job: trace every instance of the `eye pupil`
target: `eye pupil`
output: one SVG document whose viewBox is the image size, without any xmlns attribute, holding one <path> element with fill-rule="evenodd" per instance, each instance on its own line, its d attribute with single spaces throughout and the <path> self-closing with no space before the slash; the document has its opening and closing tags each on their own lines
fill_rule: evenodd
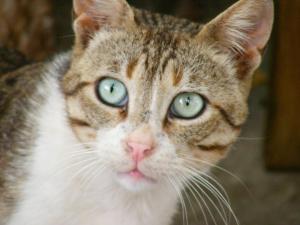
<svg viewBox="0 0 300 225">
<path fill-rule="evenodd" d="M 188 96 L 185 101 L 187 107 L 190 106 L 191 100 L 190 96 L 189 98 Z"/>
<path fill-rule="evenodd" d="M 115 88 L 115 84 L 114 82 L 111 86 L 110 91 L 110 93 L 113 93 Z"/>
</svg>

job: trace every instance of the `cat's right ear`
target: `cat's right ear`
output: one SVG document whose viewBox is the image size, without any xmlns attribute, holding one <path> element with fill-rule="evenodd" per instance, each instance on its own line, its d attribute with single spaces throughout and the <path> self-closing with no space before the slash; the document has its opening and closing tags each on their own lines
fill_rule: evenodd
<svg viewBox="0 0 300 225">
<path fill-rule="evenodd" d="M 96 32 L 100 31 L 103 27 L 116 28 L 129 28 L 134 26 L 134 14 L 131 8 L 125 0 L 73 0 L 74 12 L 75 14 L 74 29 L 76 37 L 76 45 L 85 48 L 89 42 Z"/>
<path fill-rule="evenodd" d="M 238 2 L 217 17 L 206 25 L 204 27 L 197 36 L 197 39 L 209 45 L 214 46 L 217 50 L 229 54 L 227 55 L 234 60 L 232 62 L 237 66 L 239 78 L 245 78 L 255 70 L 261 62 L 262 54 L 266 46 L 271 34 L 274 18 L 274 5 L 273 0 L 239 0 Z"/>
</svg>

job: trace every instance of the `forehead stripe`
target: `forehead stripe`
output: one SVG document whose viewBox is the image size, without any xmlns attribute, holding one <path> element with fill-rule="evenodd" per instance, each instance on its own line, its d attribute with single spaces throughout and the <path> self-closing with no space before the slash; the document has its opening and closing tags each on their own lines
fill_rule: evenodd
<svg viewBox="0 0 300 225">
<path fill-rule="evenodd" d="M 183 68 L 181 67 L 180 66 L 177 70 L 176 68 L 173 74 L 173 85 L 176 86 L 180 83 L 183 77 Z"/>
<path fill-rule="evenodd" d="M 128 64 L 126 74 L 129 79 L 131 79 L 133 75 L 133 73 L 138 63 L 138 59 L 136 59 L 134 60 Z"/>
</svg>

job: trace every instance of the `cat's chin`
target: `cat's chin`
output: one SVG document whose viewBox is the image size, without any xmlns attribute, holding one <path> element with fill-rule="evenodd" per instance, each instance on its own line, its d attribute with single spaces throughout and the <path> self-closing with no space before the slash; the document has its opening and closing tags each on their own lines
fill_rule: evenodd
<svg viewBox="0 0 300 225">
<path fill-rule="evenodd" d="M 142 173 L 140 171 L 134 170 L 132 171 L 131 171 L 123 173 L 118 173 L 117 177 L 117 181 L 118 181 L 120 185 L 126 189 L 131 192 L 141 192 L 153 189 L 157 185 L 157 181 L 152 178 L 146 176 Z"/>
</svg>

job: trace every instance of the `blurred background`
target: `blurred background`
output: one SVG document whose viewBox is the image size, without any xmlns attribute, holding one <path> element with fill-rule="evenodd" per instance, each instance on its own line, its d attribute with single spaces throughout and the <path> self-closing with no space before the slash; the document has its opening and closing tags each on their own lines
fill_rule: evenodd
<svg viewBox="0 0 300 225">
<path fill-rule="evenodd" d="M 271 43 L 266 54 L 262 67 L 256 72 L 251 96 L 249 101 L 251 114 L 240 138 L 227 159 L 219 166 L 225 169 L 216 168 L 211 175 L 220 182 L 227 191 L 232 204 L 233 209 L 242 225 L 300 225 L 300 99 L 300 68 L 299 64 L 300 40 L 300 0 L 277 0 L 276 5 L 276 21 Z M 6 47 L 19 50 L 30 60 L 35 61 L 45 60 L 55 53 L 70 49 L 73 43 L 72 20 L 72 0 L 0 0 L 0 47 Z M 129 0 L 131 4 L 137 7 L 168 14 L 176 15 L 200 22 L 207 22 L 234 2 L 234 0 L 175 0 L 171 2 L 166 0 Z M 210 224 L 224 224 L 220 215 L 221 209 L 217 201 L 212 195 L 213 203 L 206 199 L 212 214 L 204 208 Z M 189 225 L 205 225 L 205 218 L 197 204 L 192 203 L 189 207 Z M 183 224 L 182 215 L 178 215 L 176 225 Z M 234 220 L 227 225 L 235 224 Z M 211 214 L 216 220 L 211 219 Z"/>
</svg>

